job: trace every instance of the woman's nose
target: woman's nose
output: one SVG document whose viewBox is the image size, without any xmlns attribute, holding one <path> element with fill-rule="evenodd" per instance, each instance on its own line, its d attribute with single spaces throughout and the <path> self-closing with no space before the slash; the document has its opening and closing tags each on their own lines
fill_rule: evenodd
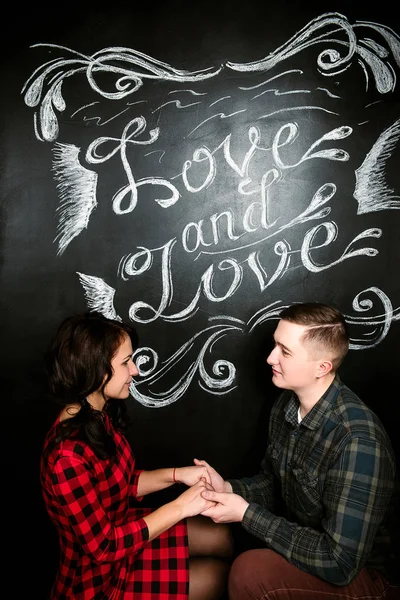
<svg viewBox="0 0 400 600">
<path fill-rule="evenodd" d="M 137 376 L 139 373 L 138 369 L 135 363 L 132 361 L 131 371 L 131 375 L 133 376 Z"/>
</svg>

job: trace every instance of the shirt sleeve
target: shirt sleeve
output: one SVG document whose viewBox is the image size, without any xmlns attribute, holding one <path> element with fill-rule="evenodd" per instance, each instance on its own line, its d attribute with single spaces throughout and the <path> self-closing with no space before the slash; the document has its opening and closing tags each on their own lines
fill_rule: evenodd
<svg viewBox="0 0 400 600">
<path fill-rule="evenodd" d="M 324 508 L 324 516 L 320 531 L 299 525 L 281 517 L 277 517 L 262 505 L 251 502 L 246 511 L 242 523 L 244 528 L 252 534 L 264 540 L 269 547 L 282 555 L 294 565 L 330 583 L 340 586 L 349 584 L 364 565 L 370 553 L 378 528 L 384 517 L 393 491 L 395 475 L 393 463 L 385 448 L 375 440 L 359 438 L 349 441 L 327 473 L 323 487 L 321 500 Z"/>
<path fill-rule="evenodd" d="M 240 495 L 249 503 L 258 503 L 272 512 L 276 507 L 276 479 L 266 455 L 261 466 L 261 472 L 257 475 L 251 478 L 233 479 L 228 480 L 232 487 L 233 492 Z"/>
<path fill-rule="evenodd" d="M 110 521 L 99 499 L 91 479 L 90 473 L 83 462 L 72 456 L 59 458 L 54 465 L 52 476 L 52 491 L 57 498 L 62 516 L 67 519 L 84 553 L 91 557 L 94 562 L 98 563 L 118 561 L 141 550 L 148 540 L 149 535 L 147 526 L 144 519 L 133 520 L 121 526 L 114 526 Z"/>
</svg>

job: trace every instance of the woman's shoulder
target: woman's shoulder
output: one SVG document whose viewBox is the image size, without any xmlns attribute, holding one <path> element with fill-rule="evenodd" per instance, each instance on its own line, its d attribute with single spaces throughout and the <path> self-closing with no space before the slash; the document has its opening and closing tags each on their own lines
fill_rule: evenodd
<svg viewBox="0 0 400 600">
<path fill-rule="evenodd" d="M 57 416 L 46 436 L 44 447 L 44 453 L 48 452 L 48 459 L 54 461 L 64 455 L 70 456 L 76 453 L 76 454 L 81 455 L 86 454 L 88 445 L 87 443 L 79 439 L 76 435 L 76 431 L 72 430 L 69 435 L 60 437 L 60 431 L 67 422 L 70 419 L 76 415 L 80 410 L 80 406 L 77 402 L 76 404 L 70 404 L 65 406 Z"/>
<path fill-rule="evenodd" d="M 44 451 L 47 463 L 54 465 L 60 461 L 75 461 L 87 464 L 92 464 L 94 459 L 96 462 L 96 459 L 93 450 L 87 442 L 72 434 L 64 439 L 60 440 L 61 439 L 56 440 L 57 427 L 57 423 L 60 424 L 60 418 L 59 416 L 46 440 Z"/>
</svg>

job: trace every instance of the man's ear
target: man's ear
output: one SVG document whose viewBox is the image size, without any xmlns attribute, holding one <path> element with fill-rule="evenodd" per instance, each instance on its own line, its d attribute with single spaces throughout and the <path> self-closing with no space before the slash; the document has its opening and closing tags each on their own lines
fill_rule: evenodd
<svg viewBox="0 0 400 600">
<path fill-rule="evenodd" d="M 318 361 L 317 366 L 316 378 L 320 378 L 326 375 L 331 372 L 332 372 L 333 368 L 332 362 L 329 359 L 326 359 Z"/>
</svg>

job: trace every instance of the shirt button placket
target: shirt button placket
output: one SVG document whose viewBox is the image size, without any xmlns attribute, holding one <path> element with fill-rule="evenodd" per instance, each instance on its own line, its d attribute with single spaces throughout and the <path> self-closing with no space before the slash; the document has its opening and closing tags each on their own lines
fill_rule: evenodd
<svg viewBox="0 0 400 600">
<path fill-rule="evenodd" d="M 287 469 L 291 469 L 292 465 L 292 460 L 291 460 L 294 452 L 294 448 L 296 443 L 299 432 L 299 428 L 295 428 L 292 432 L 290 439 L 288 455 L 288 457 L 286 465 Z M 289 489 L 289 478 L 290 477 L 286 476 L 285 481 L 286 485 L 285 496 L 287 502 L 290 496 Z"/>
</svg>

